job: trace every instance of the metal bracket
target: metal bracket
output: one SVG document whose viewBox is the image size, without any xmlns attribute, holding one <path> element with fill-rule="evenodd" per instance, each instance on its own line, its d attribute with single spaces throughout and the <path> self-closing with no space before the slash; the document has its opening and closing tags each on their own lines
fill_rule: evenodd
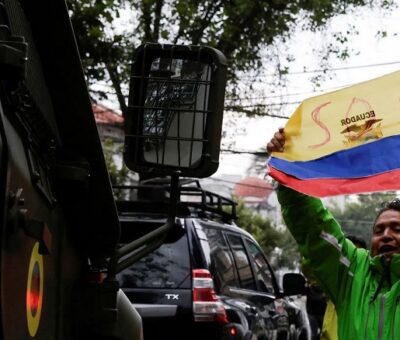
<svg viewBox="0 0 400 340">
<path fill-rule="evenodd" d="M 22 208 L 24 205 L 24 200 L 22 196 L 23 189 L 19 188 L 15 193 L 9 193 L 8 214 L 7 221 L 9 233 L 15 233 L 18 229 L 22 229 L 26 236 L 33 238 L 39 242 L 39 254 L 46 255 L 50 253 L 52 240 L 52 236 L 45 222 L 31 219 L 28 219 L 27 214 L 27 209 Z"/>
</svg>

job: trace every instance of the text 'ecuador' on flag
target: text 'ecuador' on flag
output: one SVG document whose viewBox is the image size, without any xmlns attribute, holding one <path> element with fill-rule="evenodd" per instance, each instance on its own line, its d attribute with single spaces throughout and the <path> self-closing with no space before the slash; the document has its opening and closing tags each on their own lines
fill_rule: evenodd
<svg viewBox="0 0 400 340">
<path fill-rule="evenodd" d="M 284 129 L 286 142 L 284 152 L 274 152 L 268 162 L 269 175 L 281 183 L 303 193 L 320 197 L 344 194 L 400 189 L 400 71 L 375 79 L 354 85 L 347 88 L 304 100 L 289 119 Z"/>
</svg>

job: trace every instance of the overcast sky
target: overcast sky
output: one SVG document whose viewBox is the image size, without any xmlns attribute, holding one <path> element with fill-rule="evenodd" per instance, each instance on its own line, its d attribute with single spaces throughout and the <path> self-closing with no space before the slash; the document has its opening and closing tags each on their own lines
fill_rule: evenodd
<svg viewBox="0 0 400 340">
<path fill-rule="evenodd" d="M 396 31 L 400 17 L 400 9 L 395 9 L 390 13 L 383 15 L 377 11 L 363 10 L 359 11 L 355 14 L 335 18 L 330 24 L 330 32 L 346 29 L 351 23 L 358 29 L 359 34 L 351 38 L 351 45 L 356 53 L 345 61 L 331 60 L 332 70 L 328 75 L 333 79 L 327 79 L 321 83 L 320 92 L 313 92 L 314 88 L 310 78 L 317 74 L 309 73 L 302 74 L 304 68 L 309 71 L 318 69 L 317 58 L 313 54 L 311 46 L 317 44 L 324 46 L 327 40 L 326 35 L 302 33 L 295 36 L 291 43 L 290 53 L 294 55 L 296 60 L 291 64 L 286 87 L 281 92 L 288 95 L 278 98 L 271 98 L 272 94 L 264 99 L 262 103 L 267 104 L 281 101 L 287 103 L 295 103 L 310 97 L 335 90 L 356 83 L 374 78 L 400 69 L 400 32 Z M 283 126 L 287 120 L 268 117 L 254 119 L 244 119 L 241 124 L 247 127 L 245 133 L 238 137 L 234 149 L 249 151 L 255 151 L 263 148 L 279 126 Z M 250 164 L 251 155 L 241 154 L 241 155 L 221 154 L 220 167 L 214 177 L 218 177 L 224 174 L 236 174 L 244 176 L 246 171 Z M 290 115 L 294 111 L 298 104 L 290 104 L 283 107 L 281 114 Z M 386 32 L 386 37 L 380 38 L 376 35 L 379 31 Z"/>
</svg>

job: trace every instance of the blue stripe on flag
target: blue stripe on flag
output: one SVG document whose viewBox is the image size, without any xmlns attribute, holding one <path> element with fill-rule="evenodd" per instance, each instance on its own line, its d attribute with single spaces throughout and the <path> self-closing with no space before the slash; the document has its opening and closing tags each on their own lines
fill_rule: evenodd
<svg viewBox="0 0 400 340">
<path fill-rule="evenodd" d="M 370 176 L 394 170 L 400 169 L 400 135 L 395 135 L 338 152 L 332 154 L 315 160 L 302 162 L 303 161 L 288 161 L 273 157 L 269 160 L 269 164 L 275 168 L 285 173 L 300 179 L 344 178 L 357 178 Z"/>
</svg>

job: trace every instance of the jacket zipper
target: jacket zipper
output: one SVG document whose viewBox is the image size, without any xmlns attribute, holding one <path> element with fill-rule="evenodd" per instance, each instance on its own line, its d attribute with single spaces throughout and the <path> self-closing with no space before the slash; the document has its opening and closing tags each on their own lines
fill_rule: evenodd
<svg viewBox="0 0 400 340">
<path fill-rule="evenodd" d="M 367 340 L 368 340 L 369 336 L 368 331 L 368 327 L 370 315 L 371 309 L 373 302 L 373 301 L 374 300 L 370 299 L 368 307 L 367 320 L 366 318 L 365 328 L 364 339 Z"/>
<path fill-rule="evenodd" d="M 382 340 L 383 338 L 383 331 L 384 315 L 385 309 L 384 307 L 386 298 L 384 294 L 381 295 L 380 304 L 379 316 L 378 331 L 378 340 Z"/>
<path fill-rule="evenodd" d="M 398 328 L 399 327 L 395 328 L 396 323 L 398 325 L 396 321 L 397 319 L 397 307 L 399 303 L 400 299 L 400 296 L 397 296 L 394 303 L 394 317 L 392 318 L 391 325 L 391 330 L 392 338 L 393 340 L 397 340 L 398 338 L 396 337 L 397 333 L 396 331 Z"/>
</svg>

